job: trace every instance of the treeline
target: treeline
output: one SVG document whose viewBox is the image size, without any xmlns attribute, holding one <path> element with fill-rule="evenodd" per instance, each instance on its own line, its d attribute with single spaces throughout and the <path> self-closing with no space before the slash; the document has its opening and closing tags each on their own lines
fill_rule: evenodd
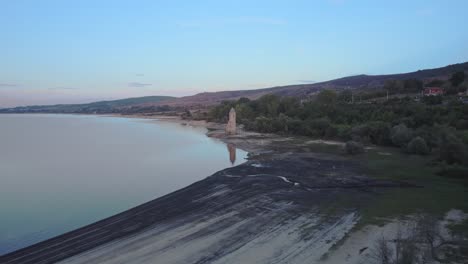
<svg viewBox="0 0 468 264">
<path fill-rule="evenodd" d="M 246 129 L 261 132 L 309 136 L 319 138 L 336 139 L 353 142 L 352 147 L 361 144 L 374 144 L 384 146 L 396 146 L 408 153 L 424 155 L 432 153 L 436 154 L 440 162 L 451 167 L 450 173 L 457 175 L 467 173 L 461 166 L 468 166 L 468 105 L 461 102 L 456 98 L 449 99 L 445 104 L 434 104 L 434 97 L 429 97 L 421 102 L 417 102 L 410 98 L 395 98 L 384 102 L 350 103 L 348 91 L 338 93 L 331 90 L 324 90 L 319 93 L 314 100 L 305 102 L 295 98 L 266 95 L 256 100 L 241 98 L 236 101 L 227 101 L 213 108 L 209 113 L 209 119 L 220 122 L 226 122 L 227 115 L 230 108 L 234 107 L 237 113 L 237 121 L 244 125 Z"/>
</svg>

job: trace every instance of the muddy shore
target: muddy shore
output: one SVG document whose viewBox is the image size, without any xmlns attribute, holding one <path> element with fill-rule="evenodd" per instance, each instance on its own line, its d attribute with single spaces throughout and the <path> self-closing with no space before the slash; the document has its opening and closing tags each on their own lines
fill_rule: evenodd
<svg viewBox="0 0 468 264">
<path fill-rule="evenodd" d="M 280 263 L 300 263 L 323 260 L 325 255 L 349 233 L 359 219 L 359 209 L 386 189 L 416 187 L 406 183 L 373 179 L 361 173 L 360 164 L 340 156 L 311 152 L 306 146 L 311 142 L 290 138 L 240 131 L 239 135 L 225 137 L 222 125 L 200 121 L 189 121 L 158 116 L 157 119 L 194 126 L 204 126 L 210 131 L 206 134 L 249 152 L 249 160 L 241 165 L 220 171 L 187 187 L 98 222 L 8 254 L 0 257 L 0 263 L 83 263 Z"/>
</svg>

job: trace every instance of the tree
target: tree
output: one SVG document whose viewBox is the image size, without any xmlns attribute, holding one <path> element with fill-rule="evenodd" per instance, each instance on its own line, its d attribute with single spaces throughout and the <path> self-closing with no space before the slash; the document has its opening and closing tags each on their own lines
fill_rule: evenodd
<svg viewBox="0 0 468 264">
<path fill-rule="evenodd" d="M 281 99 L 279 107 L 279 112 L 287 115 L 289 115 L 287 116 L 296 114 L 299 108 L 300 108 L 300 104 L 298 99 L 293 97 L 285 97 Z"/>
<path fill-rule="evenodd" d="M 404 91 L 407 92 L 419 92 L 423 89 L 423 85 L 422 81 L 421 81 L 417 79 L 408 79 L 404 81 Z"/>
<path fill-rule="evenodd" d="M 331 90 L 322 90 L 317 96 L 317 103 L 321 104 L 319 105 L 329 106 L 335 104 L 337 100 L 337 94 L 335 91 Z"/>
<path fill-rule="evenodd" d="M 386 82 L 385 80 L 384 89 L 386 90 L 391 94 L 395 94 L 399 93 L 404 90 L 404 84 L 402 81 L 398 80 L 387 80 Z"/>
<path fill-rule="evenodd" d="M 368 122 L 367 125 L 369 127 L 368 134 L 369 139 L 373 144 L 382 145 L 390 145 L 391 142 L 390 137 L 390 126 L 388 123 L 380 121 L 375 121 L 371 122 Z"/>
<path fill-rule="evenodd" d="M 438 144 L 439 152 L 439 159 L 448 163 L 449 164 L 468 164 L 468 152 L 465 146 L 462 141 L 449 131 L 443 131 L 440 136 Z"/>
<path fill-rule="evenodd" d="M 338 96 L 338 101 L 343 102 L 351 102 L 352 100 L 352 91 L 348 89 L 349 90 L 344 90 L 339 93 Z"/>
<path fill-rule="evenodd" d="M 468 89 L 468 80 L 464 79 L 466 80 L 458 86 L 459 90 L 458 88 L 459 92 L 466 92 Z"/>
<path fill-rule="evenodd" d="M 245 104 L 250 102 L 251 101 L 250 99 L 245 97 L 242 97 L 238 99 L 237 104 Z"/>
<path fill-rule="evenodd" d="M 426 155 L 430 153 L 430 150 L 426 143 L 426 141 L 422 138 L 418 136 L 414 138 L 408 143 L 407 150 L 408 152 L 413 154 Z"/>
<path fill-rule="evenodd" d="M 445 83 L 442 87 L 447 95 L 453 95 L 458 93 L 458 87 L 453 85 L 450 83 Z"/>
<path fill-rule="evenodd" d="M 362 144 L 358 142 L 354 141 L 347 141 L 345 145 L 345 149 L 346 153 L 352 155 L 359 154 L 364 152 L 364 148 Z"/>
<path fill-rule="evenodd" d="M 426 84 L 426 87 L 439 87 L 443 85 L 444 83 L 444 81 L 437 79 L 433 79 L 435 80 L 432 80 Z"/>
<path fill-rule="evenodd" d="M 277 96 L 272 94 L 268 94 L 263 96 L 258 99 L 258 107 L 261 113 L 262 114 L 271 117 L 273 117 L 277 116 L 280 102 L 280 98 Z"/>
<path fill-rule="evenodd" d="M 450 79 L 451 84 L 455 87 L 462 83 L 465 79 L 465 72 L 461 71 L 460 71 L 453 74 Z"/>
<path fill-rule="evenodd" d="M 244 103 L 240 104 L 238 104 L 235 108 L 238 121 L 239 120 L 247 119 L 251 119 L 255 118 L 255 114 L 253 110 L 248 104 Z"/>
<path fill-rule="evenodd" d="M 412 133 L 411 129 L 407 128 L 405 124 L 399 124 L 401 125 L 394 126 L 391 131 L 391 140 L 393 144 L 400 147 L 404 147 L 410 141 L 412 137 Z"/>
</svg>

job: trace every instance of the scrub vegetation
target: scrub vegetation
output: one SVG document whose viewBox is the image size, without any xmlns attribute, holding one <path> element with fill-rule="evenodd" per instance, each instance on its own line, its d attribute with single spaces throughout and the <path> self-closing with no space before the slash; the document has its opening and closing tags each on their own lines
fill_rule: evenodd
<svg viewBox="0 0 468 264">
<path fill-rule="evenodd" d="M 400 81 L 387 81 L 382 94 L 378 91 L 359 92 L 348 90 L 339 91 L 323 90 L 313 97 L 303 100 L 293 97 L 281 97 L 274 95 L 265 95 L 256 100 L 241 98 L 235 101 L 226 101 L 211 109 L 207 116 L 211 121 L 225 122 L 228 111 L 233 107 L 236 109 L 238 122 L 248 130 L 266 133 L 274 133 L 286 135 L 298 135 L 324 139 L 347 141 L 346 150 L 349 154 L 361 154 L 360 145 L 374 145 L 399 148 L 403 153 L 434 157 L 432 166 L 437 166 L 439 175 L 447 177 L 468 179 L 468 105 L 458 93 L 465 92 L 468 86 L 463 73 L 456 72 L 446 81 L 434 80 L 425 85 L 442 84 L 446 94 L 442 96 L 421 96 L 422 82 L 415 79 Z"/>
</svg>

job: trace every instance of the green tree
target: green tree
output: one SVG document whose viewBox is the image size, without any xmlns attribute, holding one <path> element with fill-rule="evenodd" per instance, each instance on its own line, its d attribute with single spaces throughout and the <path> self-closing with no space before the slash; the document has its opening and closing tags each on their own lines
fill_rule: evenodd
<svg viewBox="0 0 468 264">
<path fill-rule="evenodd" d="M 465 79 L 465 72 L 461 71 L 460 71 L 453 74 L 450 79 L 451 84 L 455 87 L 462 83 Z"/>
<path fill-rule="evenodd" d="M 408 79 L 404 81 L 404 91 L 407 92 L 411 93 L 412 92 L 419 92 L 423 89 L 423 85 L 422 81 L 421 81 L 417 79 Z"/>
<path fill-rule="evenodd" d="M 335 91 L 326 89 L 319 92 L 319 93 L 317 96 L 317 103 L 321 105 L 328 106 L 330 106 L 336 103 L 337 99 L 337 94 Z"/>
<path fill-rule="evenodd" d="M 281 99 L 279 107 L 279 112 L 288 115 L 296 115 L 300 107 L 300 104 L 298 99 L 293 97 L 285 97 Z"/>
<path fill-rule="evenodd" d="M 443 131 L 440 136 L 438 144 L 439 154 L 439 159 L 448 163 L 449 164 L 468 164 L 468 152 L 463 142 L 452 133 L 448 131 Z"/>
<path fill-rule="evenodd" d="M 422 138 L 418 136 L 414 138 L 408 143 L 407 150 L 408 152 L 414 154 L 425 155 L 430 153 L 430 150 L 426 143 L 426 141 Z"/>
<path fill-rule="evenodd" d="M 384 84 L 384 89 L 388 91 L 391 94 L 397 94 L 403 91 L 404 89 L 404 84 L 402 81 L 398 80 L 386 80 Z"/>
<path fill-rule="evenodd" d="M 433 79 L 435 80 L 432 80 L 426 84 L 426 87 L 441 87 L 444 83 L 444 81 L 437 79 Z"/>
<path fill-rule="evenodd" d="M 279 107 L 280 103 L 280 98 L 277 96 L 272 94 L 268 94 L 263 96 L 258 99 L 258 107 L 261 113 L 262 114 L 266 116 L 272 117 L 276 117 L 278 114 Z"/>
<path fill-rule="evenodd" d="M 346 153 L 352 155 L 359 154 L 364 152 L 364 148 L 362 144 L 358 142 L 354 141 L 347 141 L 345 145 L 345 149 Z"/>
<path fill-rule="evenodd" d="M 399 124 L 401 125 L 394 126 L 391 131 L 390 135 L 392 143 L 396 146 L 403 147 L 410 141 L 412 137 L 412 133 L 411 129 L 407 128 L 405 124 Z"/>
<path fill-rule="evenodd" d="M 252 101 L 250 99 L 245 97 L 242 97 L 238 99 L 236 104 L 247 104 Z"/>
<path fill-rule="evenodd" d="M 344 90 L 339 93 L 338 96 L 337 100 L 340 102 L 351 102 L 352 100 L 352 91 L 348 89 L 346 90 Z"/>
</svg>

